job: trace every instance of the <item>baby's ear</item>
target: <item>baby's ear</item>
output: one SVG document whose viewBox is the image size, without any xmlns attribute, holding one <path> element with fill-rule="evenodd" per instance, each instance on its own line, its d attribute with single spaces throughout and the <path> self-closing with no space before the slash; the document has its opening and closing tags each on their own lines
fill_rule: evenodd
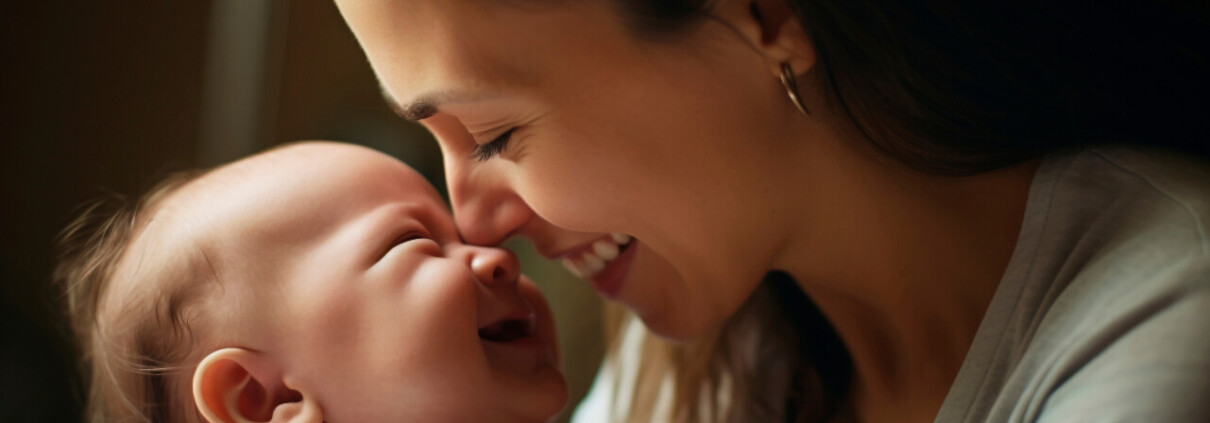
<svg viewBox="0 0 1210 423">
<path fill-rule="evenodd" d="M 278 422 L 283 423 L 320 423 L 323 419 L 322 412 L 314 397 L 289 387 L 283 380 L 281 366 L 261 353 L 240 348 L 226 348 L 212 352 L 200 362 L 195 371 L 193 381 L 193 397 L 200 413 L 210 423 Z"/>
</svg>

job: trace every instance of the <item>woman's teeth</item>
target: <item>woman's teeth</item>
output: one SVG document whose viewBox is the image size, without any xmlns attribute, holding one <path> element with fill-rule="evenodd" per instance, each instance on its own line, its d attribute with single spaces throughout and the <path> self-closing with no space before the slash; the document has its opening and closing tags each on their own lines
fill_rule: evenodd
<svg viewBox="0 0 1210 423">
<path fill-rule="evenodd" d="M 621 250 L 633 240 L 629 235 L 618 233 L 611 233 L 609 239 L 602 239 L 594 242 L 589 250 L 582 253 L 577 257 L 568 257 L 563 259 L 562 263 L 571 273 L 580 278 L 590 278 L 601 272 L 611 260 L 616 259 Z"/>
<path fill-rule="evenodd" d="M 593 244 L 592 249 L 596 256 L 604 260 L 612 260 L 617 257 L 620 249 L 618 244 L 612 242 L 601 240 L 603 241 L 598 241 Z"/>
<path fill-rule="evenodd" d="M 633 239 L 629 235 L 621 233 L 611 233 L 610 236 L 615 243 L 619 245 L 624 245 L 629 243 Z"/>
</svg>

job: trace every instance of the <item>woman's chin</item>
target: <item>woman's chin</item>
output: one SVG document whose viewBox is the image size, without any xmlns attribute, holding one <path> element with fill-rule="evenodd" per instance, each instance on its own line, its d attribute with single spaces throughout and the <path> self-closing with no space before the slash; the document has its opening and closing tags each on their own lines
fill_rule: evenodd
<svg viewBox="0 0 1210 423">
<path fill-rule="evenodd" d="M 711 318 L 701 305 L 707 297 L 698 292 L 679 291 L 684 288 L 698 285 L 685 282 L 684 278 L 670 262 L 652 251 L 644 245 L 639 244 L 621 287 L 612 299 L 632 311 L 650 331 L 662 338 L 677 341 L 690 341 L 703 336 L 721 325 L 723 318 Z"/>
<path fill-rule="evenodd" d="M 678 310 L 661 310 L 661 313 L 636 314 L 650 332 L 663 339 L 676 342 L 689 342 L 699 339 L 716 330 L 721 326 L 725 318 L 713 319 L 695 314 L 687 315 Z"/>
</svg>

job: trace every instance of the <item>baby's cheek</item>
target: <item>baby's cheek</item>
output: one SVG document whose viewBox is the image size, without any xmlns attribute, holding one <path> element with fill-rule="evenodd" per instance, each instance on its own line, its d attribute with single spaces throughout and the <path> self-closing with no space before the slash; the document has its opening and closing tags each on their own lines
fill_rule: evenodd
<svg viewBox="0 0 1210 423">
<path fill-rule="evenodd" d="M 489 398 L 485 389 L 490 386 L 485 357 L 477 333 L 474 285 L 465 283 L 465 275 L 434 260 L 429 260 L 416 269 L 394 294 L 382 294 L 371 300 L 364 310 L 369 329 L 357 340 L 359 347 L 352 355 L 359 364 L 351 373 L 358 382 L 356 398 L 349 397 L 357 407 L 349 410 L 347 421 L 401 421 L 436 422 L 479 421 L 460 414 L 467 412 L 472 400 Z"/>
<path fill-rule="evenodd" d="M 282 330 L 277 334 L 277 338 L 288 347 L 287 351 L 298 351 L 310 359 L 325 364 L 339 361 L 365 337 L 367 329 L 362 321 L 362 302 L 356 292 L 332 288 L 305 289 L 305 287 L 294 292 L 283 313 L 276 317 Z"/>
<path fill-rule="evenodd" d="M 419 267 L 403 291 L 403 295 L 395 314 L 400 321 L 386 323 L 386 330 L 393 332 L 388 336 L 399 339 L 400 349 L 416 359 L 424 359 L 427 368 L 450 367 L 452 372 L 481 372 L 485 369 L 483 349 L 478 334 L 478 286 L 468 268 L 451 265 L 457 263 L 450 260 L 430 260 Z"/>
</svg>

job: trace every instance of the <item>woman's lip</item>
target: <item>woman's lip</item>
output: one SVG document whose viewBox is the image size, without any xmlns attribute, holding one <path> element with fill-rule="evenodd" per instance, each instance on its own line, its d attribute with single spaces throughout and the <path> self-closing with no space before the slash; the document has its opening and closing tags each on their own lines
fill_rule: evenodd
<svg viewBox="0 0 1210 423">
<path fill-rule="evenodd" d="M 608 262 L 603 270 L 592 276 L 591 281 L 592 286 L 602 295 L 609 298 L 615 298 L 620 290 L 627 275 L 631 264 L 639 246 L 638 240 L 632 240 L 628 246 L 623 250 L 619 254 L 616 258 Z"/>
</svg>

